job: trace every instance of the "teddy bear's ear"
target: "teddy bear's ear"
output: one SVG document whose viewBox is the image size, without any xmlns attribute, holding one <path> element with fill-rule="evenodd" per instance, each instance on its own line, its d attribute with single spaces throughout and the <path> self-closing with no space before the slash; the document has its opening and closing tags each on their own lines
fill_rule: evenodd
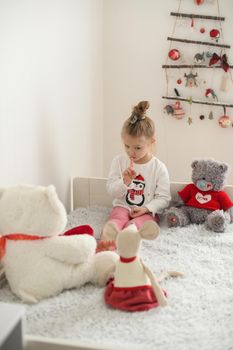
<svg viewBox="0 0 233 350">
<path fill-rule="evenodd" d="M 197 165 L 198 164 L 198 160 L 194 160 L 191 164 L 192 169 L 194 169 Z"/>
<path fill-rule="evenodd" d="M 55 187 L 53 185 L 49 185 L 45 190 L 45 192 L 48 198 L 50 204 L 54 211 L 55 212 L 59 214 L 65 210 L 64 206 L 63 205 L 59 199 L 57 194 L 56 191 Z"/>
<path fill-rule="evenodd" d="M 228 171 L 229 167 L 230 166 L 226 163 L 222 163 L 221 162 L 220 167 L 222 173 L 226 173 Z"/>
<path fill-rule="evenodd" d="M 158 225 L 155 222 L 151 221 L 146 221 L 138 232 L 143 239 L 151 240 L 155 239 L 159 235 L 160 229 Z"/>
</svg>

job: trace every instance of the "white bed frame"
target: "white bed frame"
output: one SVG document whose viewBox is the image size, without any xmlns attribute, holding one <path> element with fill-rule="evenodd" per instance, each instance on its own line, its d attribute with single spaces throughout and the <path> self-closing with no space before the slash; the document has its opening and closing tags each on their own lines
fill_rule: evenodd
<svg viewBox="0 0 233 350">
<path fill-rule="evenodd" d="M 85 207 L 93 205 L 99 205 L 111 207 L 112 203 L 112 199 L 109 195 L 106 190 L 106 178 L 99 178 L 93 177 L 89 178 L 83 177 L 76 177 L 71 180 L 71 201 L 70 205 L 72 210 L 73 210 L 79 207 Z M 176 182 L 171 182 L 170 188 L 171 192 L 172 200 L 176 200 L 178 196 L 177 192 L 183 188 L 188 183 Z M 224 191 L 233 199 L 233 185 L 228 185 L 224 187 Z"/>
<path fill-rule="evenodd" d="M 110 207 L 112 203 L 112 200 L 106 191 L 106 178 L 94 178 L 76 177 L 71 179 L 71 210 L 81 207 L 85 207 L 93 205 L 108 206 Z M 116 350 L 114 344 L 111 346 L 105 344 L 101 344 L 101 346 L 92 346 L 94 345 L 77 341 L 71 341 L 63 339 L 53 338 L 40 337 L 28 335 L 24 337 L 25 343 L 24 349 L 27 350 Z M 172 198 L 174 201 L 177 197 L 177 192 L 184 187 L 187 183 L 171 182 L 171 192 Z M 233 200 L 233 186 L 228 184 L 224 189 Z M 117 347 L 117 350 L 126 350 L 126 348 Z M 128 347 L 127 350 L 131 350 Z"/>
</svg>

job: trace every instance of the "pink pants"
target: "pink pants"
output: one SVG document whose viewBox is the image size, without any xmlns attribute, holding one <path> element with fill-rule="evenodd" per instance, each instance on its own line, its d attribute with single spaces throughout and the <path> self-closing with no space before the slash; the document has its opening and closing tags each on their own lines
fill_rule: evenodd
<svg viewBox="0 0 233 350">
<path fill-rule="evenodd" d="M 154 221 L 158 223 L 159 222 L 159 218 L 156 214 L 154 218 L 151 214 L 145 214 L 141 216 L 132 219 L 129 215 L 129 210 L 125 208 L 119 206 L 115 207 L 114 207 L 110 214 L 109 219 L 109 221 L 114 222 L 119 230 L 121 230 L 129 225 L 133 223 L 137 226 L 138 229 L 140 229 L 144 223 L 145 222 L 150 220 Z"/>
</svg>

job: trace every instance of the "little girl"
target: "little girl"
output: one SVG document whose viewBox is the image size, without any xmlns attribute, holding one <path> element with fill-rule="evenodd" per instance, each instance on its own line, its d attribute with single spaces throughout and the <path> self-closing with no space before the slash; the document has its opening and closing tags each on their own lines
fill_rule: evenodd
<svg viewBox="0 0 233 350">
<path fill-rule="evenodd" d="M 101 239 L 108 240 L 108 232 L 111 228 L 110 222 L 112 222 L 121 230 L 134 222 L 138 229 L 142 226 L 145 221 L 152 220 L 158 222 L 158 215 L 162 210 L 168 206 L 170 199 L 170 187 L 168 171 L 164 163 L 153 155 L 153 147 L 155 143 L 155 131 L 154 122 L 146 115 L 146 111 L 149 107 L 149 102 L 143 100 L 135 106 L 131 115 L 123 124 L 121 135 L 126 153 L 126 155 L 119 155 L 113 159 L 108 177 L 107 186 L 108 193 L 114 198 L 113 203 L 113 208 L 109 216 L 109 220 L 104 226 Z"/>
</svg>

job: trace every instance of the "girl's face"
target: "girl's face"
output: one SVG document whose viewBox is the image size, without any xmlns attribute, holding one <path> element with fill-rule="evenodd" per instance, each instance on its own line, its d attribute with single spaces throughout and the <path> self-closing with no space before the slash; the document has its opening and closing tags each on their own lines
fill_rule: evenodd
<svg viewBox="0 0 233 350">
<path fill-rule="evenodd" d="M 134 163 L 142 164 L 148 162 L 152 157 L 152 147 L 155 141 L 153 138 L 147 138 L 144 136 L 136 137 L 138 136 L 132 136 L 125 133 L 126 134 L 123 134 L 122 138 L 127 155 L 132 159 Z"/>
</svg>

